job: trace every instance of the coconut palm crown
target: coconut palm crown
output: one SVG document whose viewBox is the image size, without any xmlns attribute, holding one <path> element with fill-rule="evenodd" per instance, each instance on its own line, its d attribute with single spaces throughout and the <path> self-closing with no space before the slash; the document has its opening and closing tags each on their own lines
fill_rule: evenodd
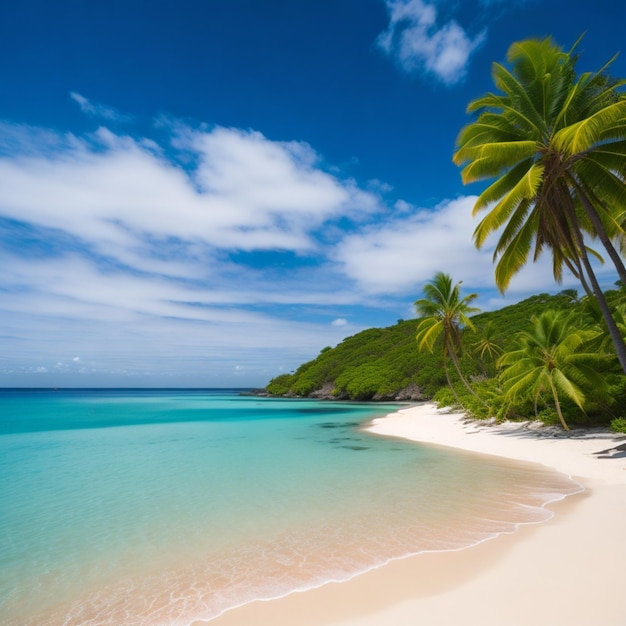
<svg viewBox="0 0 626 626">
<path fill-rule="evenodd" d="M 446 361 L 450 358 L 462 382 L 474 396 L 475 393 L 461 372 L 458 356 L 462 349 L 461 332 L 463 326 L 475 330 L 469 315 L 481 310 L 470 305 L 479 296 L 474 293 L 461 297 L 460 292 L 461 281 L 453 285 L 450 275 L 438 271 L 432 280 L 425 284 L 423 288 L 424 298 L 417 300 L 415 304 L 417 313 L 424 318 L 418 323 L 416 338 L 420 350 L 427 349 L 432 352 L 437 341 L 441 338 L 444 366 L 448 377 Z M 453 388 L 448 378 L 449 386 Z"/>
<path fill-rule="evenodd" d="M 590 329 L 583 329 L 573 322 L 572 317 L 560 312 L 546 310 L 541 315 L 533 317 L 531 330 L 519 333 L 519 348 L 506 353 L 499 358 L 498 365 L 503 370 L 499 378 L 507 399 L 513 399 L 527 394 L 534 399 L 545 393 L 552 396 L 557 414 L 564 429 L 569 430 L 561 408 L 560 396 L 565 396 L 573 400 L 583 412 L 586 400 L 585 387 L 594 386 L 597 390 L 605 386 L 604 379 L 596 370 L 597 365 L 605 356 L 596 350 L 584 349 L 589 342 L 598 336 L 598 332 Z"/>
<path fill-rule="evenodd" d="M 575 68 L 578 58 L 574 51 L 564 52 L 549 39 L 518 41 L 509 48 L 507 59 L 511 69 L 493 63 L 492 76 L 498 92 L 480 97 L 469 104 L 467 112 L 478 113 L 477 120 L 463 128 L 458 136 L 454 162 L 463 166 L 462 177 L 464 183 L 496 178 L 481 194 L 474 205 L 474 214 L 487 210 L 474 232 L 474 243 L 480 248 L 492 233 L 499 234 L 494 253 L 496 286 L 504 293 L 513 276 L 526 264 L 532 252 L 535 261 L 546 247 L 552 251 L 554 277 L 560 283 L 564 268 L 569 269 L 598 300 L 622 365 L 626 372 L 626 348 L 611 317 L 590 261 L 590 255 L 600 256 L 587 245 L 585 236 L 600 240 L 615 266 L 621 280 L 626 283 L 626 269 L 617 249 L 625 241 L 626 204 L 626 98 L 620 90 L 626 81 L 613 79 L 606 72 L 607 65 L 598 72 L 577 74 Z"/>
</svg>

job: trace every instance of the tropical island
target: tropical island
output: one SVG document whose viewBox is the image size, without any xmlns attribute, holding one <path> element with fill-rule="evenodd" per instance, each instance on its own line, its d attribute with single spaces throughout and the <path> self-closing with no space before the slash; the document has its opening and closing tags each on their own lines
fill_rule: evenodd
<svg viewBox="0 0 626 626">
<path fill-rule="evenodd" d="M 482 313 L 472 305 L 478 294 L 461 295 L 461 282 L 455 284 L 450 276 L 439 271 L 425 286 L 423 296 L 415 302 L 418 322 L 400 320 L 395 327 L 367 330 L 343 341 L 336 348 L 324 348 L 317 358 L 300 366 L 294 373 L 274 377 L 265 389 L 272 395 L 301 396 L 367 400 L 395 399 L 408 400 L 431 399 L 444 406 L 454 406 L 477 418 L 533 418 L 552 424 L 611 424 L 615 431 L 626 431 L 626 288 L 626 268 L 620 254 L 626 245 L 625 220 L 626 194 L 626 97 L 621 89 L 626 81 L 612 78 L 607 72 L 610 62 L 596 73 L 576 74 L 577 42 L 566 52 L 549 39 L 515 42 L 508 51 L 509 68 L 494 62 L 492 76 L 496 90 L 469 103 L 467 112 L 478 116 L 460 131 L 453 159 L 462 169 L 464 183 L 488 180 L 490 184 L 477 198 L 473 214 L 485 213 L 472 235 L 479 248 L 493 235 L 497 238 L 494 254 L 496 287 L 504 294 L 512 278 L 524 265 L 544 253 L 552 256 L 554 280 L 560 283 L 566 271 L 578 278 L 585 295 L 569 288 L 554 296 L 541 294 L 498 311 Z M 597 243 L 612 262 L 619 279 L 614 290 L 602 291 L 593 262 L 603 261 Z"/>
<path fill-rule="evenodd" d="M 458 334 L 447 343 L 439 336 L 432 351 L 415 339 L 436 317 L 400 321 L 392 327 L 368 329 L 348 338 L 335 347 L 324 348 L 316 358 L 301 365 L 294 373 L 280 375 L 270 381 L 265 390 L 275 396 L 371 401 L 433 401 L 442 406 L 454 406 L 479 419 L 537 419 L 546 424 L 560 423 L 559 410 L 566 424 L 574 426 L 611 426 L 619 433 L 625 426 L 626 381 L 601 325 L 595 302 L 569 289 L 555 295 L 540 294 L 499 310 L 474 314 L 465 325 L 454 327 Z M 625 292 L 621 287 L 605 292 L 611 308 L 621 315 Z M 550 376 L 561 376 L 557 405 L 549 384 Z M 450 310 L 459 310 L 459 298 L 448 303 Z M 440 282 L 450 285 L 445 276 L 439 276 Z M 516 377 L 522 373 L 521 384 Z"/>
</svg>

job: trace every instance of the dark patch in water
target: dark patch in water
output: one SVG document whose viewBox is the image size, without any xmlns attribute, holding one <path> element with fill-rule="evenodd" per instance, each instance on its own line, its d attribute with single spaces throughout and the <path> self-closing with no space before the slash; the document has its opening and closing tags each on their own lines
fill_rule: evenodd
<svg viewBox="0 0 626 626">
<path fill-rule="evenodd" d="M 357 441 L 359 440 L 353 437 L 345 436 L 347 437 L 334 437 L 328 440 L 329 443 L 335 444 L 340 443 L 346 441 Z"/>
<path fill-rule="evenodd" d="M 371 449 L 367 446 L 349 445 L 342 445 L 344 446 L 340 446 L 340 447 L 351 450 L 358 451 L 366 450 Z"/>
<path fill-rule="evenodd" d="M 321 408 L 303 408 L 295 409 L 294 412 L 301 414 L 318 414 L 322 415 L 327 414 L 337 414 L 349 412 L 350 408 L 334 407 L 323 407 Z"/>
<path fill-rule="evenodd" d="M 315 425 L 318 427 L 325 429 L 348 428 L 358 426 L 360 422 L 323 422 Z"/>
</svg>

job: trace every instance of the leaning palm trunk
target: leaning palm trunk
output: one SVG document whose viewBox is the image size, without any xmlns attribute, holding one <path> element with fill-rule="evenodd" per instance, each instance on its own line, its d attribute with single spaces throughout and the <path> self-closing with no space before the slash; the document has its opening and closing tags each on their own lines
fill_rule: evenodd
<svg viewBox="0 0 626 626">
<path fill-rule="evenodd" d="M 574 276 L 581 284 L 587 296 L 593 298 L 594 296 L 593 291 L 589 285 L 584 274 L 584 272 L 579 259 L 577 258 L 571 261 L 566 261 L 566 265 L 571 272 Z"/>
<path fill-rule="evenodd" d="M 461 381 L 464 385 L 471 395 L 481 402 L 485 407 L 489 408 L 486 402 L 476 393 L 462 373 L 460 368 L 460 364 L 457 357 L 456 353 L 454 351 L 450 351 L 450 356 L 456 371 Z"/>
<path fill-rule="evenodd" d="M 462 410 L 466 410 L 465 409 L 453 385 L 449 375 L 446 356 L 444 354 L 444 369 L 448 385 L 453 395 L 458 406 L 460 406 Z"/>
<path fill-rule="evenodd" d="M 583 239 L 582 231 L 574 225 L 573 230 L 579 245 L 581 259 L 592 288 L 594 296 L 597 301 L 610 336 L 616 351 L 617 357 L 624 373 L 626 373 L 626 345 L 608 305 L 606 299 L 591 265 Z"/>
<path fill-rule="evenodd" d="M 553 380 L 550 375 L 549 381 L 555 404 L 555 408 L 560 421 L 562 426 L 564 430 L 569 431 L 570 429 L 566 422 L 562 413 L 557 391 Z"/>
<path fill-rule="evenodd" d="M 574 177 L 571 177 L 572 184 L 585 211 L 585 213 L 591 222 L 597 235 L 606 251 L 607 251 L 617 271 L 622 284 L 626 285 L 626 268 L 620 255 L 607 234 L 604 226 L 597 212 L 591 204 L 588 198 Z"/>
</svg>

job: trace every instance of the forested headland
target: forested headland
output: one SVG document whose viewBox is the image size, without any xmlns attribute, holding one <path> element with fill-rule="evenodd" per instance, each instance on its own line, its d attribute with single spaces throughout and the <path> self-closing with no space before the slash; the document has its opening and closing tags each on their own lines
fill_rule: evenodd
<svg viewBox="0 0 626 626">
<path fill-rule="evenodd" d="M 543 315 L 557 314 L 566 323 L 564 341 L 585 330 L 580 346 L 585 350 L 572 350 L 571 346 L 555 346 L 556 356 L 584 366 L 587 357 L 590 367 L 572 370 L 566 364 L 561 368 L 572 378 L 570 382 L 581 394 L 577 401 L 564 392 L 558 394 L 558 402 L 568 425 L 606 425 L 612 423 L 617 430 L 626 426 L 626 381 L 610 341 L 602 330 L 602 317 L 594 300 L 586 296 L 579 298 L 577 291 L 569 288 L 555 295 L 539 294 L 498 310 L 471 315 L 472 328 L 465 326 L 460 329 L 460 342 L 457 355 L 461 373 L 469 382 L 473 395 L 465 386 L 440 347 L 420 350 L 415 336 L 423 319 L 401 320 L 388 328 L 372 328 L 348 337 L 335 347 L 325 347 L 316 358 L 303 364 L 294 372 L 274 377 L 265 388 L 268 394 L 278 396 L 371 401 L 399 400 L 406 401 L 434 400 L 442 405 L 455 406 L 478 418 L 519 419 L 538 419 L 549 424 L 559 424 L 553 394 L 545 383 L 522 385 L 511 392 L 503 375 L 507 370 L 507 355 L 512 355 L 515 363 L 524 363 L 519 351 L 527 338 L 535 333 L 537 320 Z M 625 308 L 626 290 L 617 288 L 604 294 L 626 332 Z M 541 368 L 536 364 L 531 370 L 536 372 Z"/>
</svg>

